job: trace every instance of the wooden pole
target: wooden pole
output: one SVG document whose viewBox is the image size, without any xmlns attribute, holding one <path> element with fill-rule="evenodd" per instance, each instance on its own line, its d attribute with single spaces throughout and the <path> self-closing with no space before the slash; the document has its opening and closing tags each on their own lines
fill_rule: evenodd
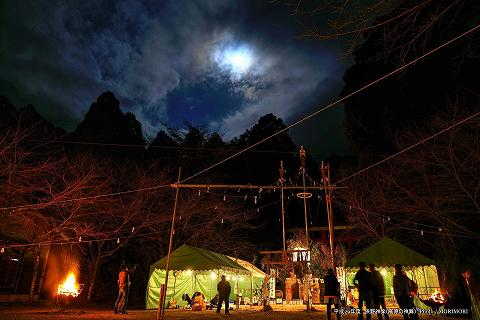
<svg viewBox="0 0 480 320">
<path fill-rule="evenodd" d="M 176 212 L 177 208 L 179 192 L 179 188 L 176 189 L 175 199 L 172 217 L 170 232 L 168 251 L 167 255 L 166 268 L 166 273 L 165 277 L 164 290 L 165 291 L 164 295 L 160 294 L 160 299 L 156 319 L 161 320 L 165 319 L 165 310 L 164 306 L 167 294 L 168 286 L 169 271 L 171 254 L 173 243 L 173 236 L 174 236 Z M 181 176 L 181 166 L 178 171 L 178 175 L 177 184 L 180 180 Z"/>
<path fill-rule="evenodd" d="M 330 187 L 330 169 L 328 165 L 325 165 L 323 161 L 322 161 L 320 169 L 324 185 L 325 191 L 325 198 L 327 214 L 328 222 L 329 236 L 329 240 L 331 264 L 333 271 L 336 272 L 335 268 L 334 247 L 334 223 L 333 219 L 332 198 L 332 193 Z"/>
<path fill-rule="evenodd" d="M 286 244 L 285 223 L 285 219 L 284 198 L 284 185 L 286 181 L 285 176 L 285 170 L 283 165 L 283 161 L 280 162 L 279 175 L 279 181 L 278 179 L 281 189 L 281 213 L 282 231 L 283 251 L 284 251 L 283 255 L 285 255 L 286 249 Z"/>
</svg>

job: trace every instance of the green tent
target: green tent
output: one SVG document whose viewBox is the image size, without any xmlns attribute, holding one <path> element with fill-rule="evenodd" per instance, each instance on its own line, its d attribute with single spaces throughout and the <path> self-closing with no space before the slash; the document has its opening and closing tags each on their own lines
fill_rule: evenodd
<svg viewBox="0 0 480 320">
<path fill-rule="evenodd" d="M 355 256 L 346 263 L 346 267 L 358 267 L 359 262 L 372 263 L 378 266 L 393 266 L 396 264 L 401 264 L 405 266 L 418 266 L 435 265 L 434 261 L 389 238 L 385 237 L 384 238 Z"/>
<path fill-rule="evenodd" d="M 207 250 L 186 245 L 183 245 L 171 253 L 170 270 L 167 292 L 166 303 L 174 299 L 177 305 L 185 306 L 186 302 L 182 300 L 182 295 L 186 293 L 190 296 L 197 291 L 202 292 L 208 301 L 216 295 L 216 286 L 220 279 L 221 275 L 225 275 L 232 286 L 231 299 L 235 299 L 236 295 L 239 294 L 252 300 L 261 287 L 265 274 L 254 266 L 246 261 L 233 258 Z M 146 309 L 153 309 L 158 307 L 160 289 L 160 285 L 165 282 L 165 273 L 166 256 L 150 266 L 150 276 L 147 288 L 146 297 Z"/>
<path fill-rule="evenodd" d="M 393 300 L 393 286 L 394 264 L 402 264 L 408 276 L 417 283 L 419 290 L 419 296 L 424 299 L 428 298 L 433 292 L 440 289 L 437 271 L 434 261 L 411 249 L 389 238 L 385 237 L 379 241 L 353 257 L 345 264 L 345 268 L 339 268 L 339 274 L 343 280 L 341 284 L 342 289 L 346 290 L 352 287 L 355 274 L 358 270 L 358 264 L 363 261 L 367 264 L 374 263 L 378 268 L 384 278 L 386 290 L 386 297 Z M 420 303 L 419 299 L 417 307 L 424 307 Z"/>
</svg>

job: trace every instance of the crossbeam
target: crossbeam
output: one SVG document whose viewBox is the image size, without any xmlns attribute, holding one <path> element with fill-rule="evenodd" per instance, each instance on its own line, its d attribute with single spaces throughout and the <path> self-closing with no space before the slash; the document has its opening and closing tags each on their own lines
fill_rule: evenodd
<svg viewBox="0 0 480 320">
<path fill-rule="evenodd" d="M 299 186 L 283 186 L 283 187 L 271 185 L 251 185 L 229 184 L 183 184 L 175 183 L 170 185 L 171 188 L 200 189 L 260 189 L 281 190 L 282 188 L 285 190 L 325 190 L 325 186 L 305 186 L 307 187 Z M 347 187 L 339 187 L 332 185 L 326 188 L 331 189 L 343 189 Z"/>
</svg>

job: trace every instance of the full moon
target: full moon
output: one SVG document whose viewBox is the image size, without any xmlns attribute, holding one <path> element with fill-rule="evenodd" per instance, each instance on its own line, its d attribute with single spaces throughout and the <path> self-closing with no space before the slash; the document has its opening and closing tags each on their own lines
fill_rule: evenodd
<svg viewBox="0 0 480 320">
<path fill-rule="evenodd" d="M 254 59 L 252 52 L 252 50 L 246 47 L 238 47 L 234 48 L 226 48 L 219 50 L 215 53 L 215 60 L 222 68 L 227 69 L 236 75 L 242 75 L 246 73 L 251 67 L 253 63 Z"/>
</svg>

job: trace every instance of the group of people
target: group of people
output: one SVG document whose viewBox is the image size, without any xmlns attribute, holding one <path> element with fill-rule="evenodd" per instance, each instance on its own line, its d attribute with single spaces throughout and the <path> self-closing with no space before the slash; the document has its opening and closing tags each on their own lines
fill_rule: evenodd
<svg viewBox="0 0 480 320">
<path fill-rule="evenodd" d="M 220 313 L 223 303 L 225 303 L 225 314 L 229 314 L 229 298 L 231 290 L 231 284 L 227 281 L 225 276 L 221 276 L 221 281 L 217 285 L 217 293 L 215 297 L 210 301 L 210 308 L 216 308 L 216 312 Z M 207 307 L 205 300 L 205 296 L 200 292 L 195 292 L 191 298 L 187 294 L 183 294 L 182 299 L 187 302 L 193 311 L 204 311 Z"/>
<path fill-rule="evenodd" d="M 369 264 L 369 270 L 366 269 L 366 264 L 362 262 L 359 264 L 360 270 L 355 274 L 354 283 L 359 292 L 358 307 L 360 311 L 358 318 L 363 320 L 363 313 L 362 309 L 364 305 L 368 309 L 376 309 L 379 320 L 383 317 L 388 320 L 388 314 L 385 302 L 385 287 L 384 280 L 380 272 L 376 270 L 374 264 Z M 405 320 L 411 319 L 415 320 L 419 318 L 415 311 L 414 300 L 418 288 L 415 282 L 410 279 L 404 271 L 402 265 L 396 263 L 395 268 L 395 274 L 393 278 L 393 285 L 394 295 L 398 305 L 403 311 L 402 313 Z M 371 314 L 367 312 L 366 319 L 371 319 Z"/>
<path fill-rule="evenodd" d="M 358 320 L 363 319 L 363 306 L 367 309 L 375 309 L 379 319 L 389 320 L 389 316 L 385 301 L 385 285 L 384 280 L 380 272 L 376 269 L 374 264 L 369 264 L 368 271 L 365 262 L 359 263 L 359 269 L 355 276 L 353 281 L 359 292 L 358 305 Z M 415 310 L 414 299 L 418 289 L 416 283 L 409 278 L 404 271 L 402 265 L 398 264 L 395 267 L 395 274 L 393 278 L 393 283 L 394 295 L 405 320 L 418 320 L 418 315 Z M 327 319 L 331 320 L 331 308 L 333 304 L 335 308 L 340 309 L 340 285 L 334 273 L 333 269 L 329 269 L 324 280 L 324 296 L 327 302 Z M 367 312 L 366 316 L 367 320 L 371 320 L 371 313 Z M 336 312 L 337 320 L 340 320 L 341 314 Z"/>
</svg>

